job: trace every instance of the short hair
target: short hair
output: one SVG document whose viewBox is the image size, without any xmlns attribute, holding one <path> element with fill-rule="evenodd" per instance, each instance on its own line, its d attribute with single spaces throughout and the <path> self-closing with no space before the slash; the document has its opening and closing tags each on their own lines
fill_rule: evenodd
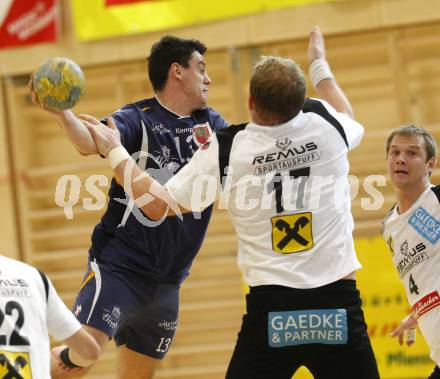
<svg viewBox="0 0 440 379">
<path fill-rule="evenodd" d="M 262 56 L 255 64 L 250 82 L 250 95 L 255 104 L 255 110 L 258 116 L 264 120 L 270 120 L 281 124 L 296 116 L 302 108 L 304 103 L 306 90 L 306 81 L 303 72 L 297 63 L 291 60 L 286 58 L 271 56 Z"/>
<path fill-rule="evenodd" d="M 198 40 L 192 39 L 184 39 L 168 35 L 162 38 L 152 46 L 149 57 L 147 58 L 149 79 L 152 84 L 154 91 L 159 91 L 165 88 L 168 77 L 168 73 L 170 68 L 173 63 L 177 63 L 185 67 L 189 67 L 189 61 L 195 51 L 199 52 L 202 56 L 207 51 L 207 47 L 203 43 Z"/>
<path fill-rule="evenodd" d="M 401 126 L 393 131 L 388 138 L 386 144 L 386 154 L 388 155 L 392 140 L 396 136 L 421 136 L 425 143 L 425 150 L 427 154 L 427 162 L 432 158 L 437 156 L 437 146 L 436 142 L 431 134 L 423 128 L 411 124 L 407 125 Z"/>
</svg>

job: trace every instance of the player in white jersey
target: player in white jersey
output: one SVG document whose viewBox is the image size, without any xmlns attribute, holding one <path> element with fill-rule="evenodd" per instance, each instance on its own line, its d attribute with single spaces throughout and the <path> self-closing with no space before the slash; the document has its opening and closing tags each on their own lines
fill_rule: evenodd
<svg viewBox="0 0 440 379">
<path fill-rule="evenodd" d="M 350 209 L 347 152 L 358 145 L 363 135 L 363 127 L 352 119 L 351 105 L 336 82 L 325 59 L 324 40 L 318 27 L 311 32 L 308 51 L 313 84 L 322 99 L 305 99 L 306 83 L 303 73 L 293 61 L 278 57 L 262 57 L 255 67 L 250 83 L 249 106 L 252 122 L 218 131 L 194 156 L 190 162 L 163 187 L 141 171 L 120 144 L 118 133 L 113 123 L 106 127 L 90 116 L 83 117 L 101 153 L 109 158 L 117 180 L 133 197 L 144 212 L 153 219 L 161 218 L 168 210 L 169 205 L 178 214 L 177 204 L 186 210 L 201 211 L 221 195 L 220 203 L 226 204 L 238 236 L 238 263 L 250 290 L 247 300 L 247 309 L 234 353 L 226 375 L 226 379 L 289 379 L 301 365 L 307 366 L 317 379 L 375 379 L 379 376 L 362 311 L 354 273 L 360 266 L 355 254 L 352 237 L 353 221 Z"/>
<path fill-rule="evenodd" d="M 408 300 L 412 308 L 412 312 L 393 333 L 402 345 L 404 332 L 418 325 L 429 345 L 431 357 L 437 365 L 429 379 L 440 378 L 440 335 L 439 331 L 440 319 L 440 245 L 438 241 L 440 237 L 440 186 L 434 187 L 430 182 L 430 176 L 436 164 L 437 149 L 435 141 L 431 135 L 423 129 L 412 125 L 400 127 L 393 132 L 388 139 L 386 147 L 388 172 L 394 187 L 397 203 L 385 218 L 383 224 L 383 235 L 393 254 L 392 258 L 406 291 Z"/>
<path fill-rule="evenodd" d="M 61 355 L 61 359 L 66 371 L 79 367 L 88 366 L 96 360 L 100 353 L 100 347 L 95 341 L 83 328 L 59 297 L 51 282 L 44 274 L 33 267 L 21 262 L 0 255 L 0 378 L 22 378 L 45 379 L 50 378 L 51 360 L 49 333 L 55 340 L 64 340 L 68 347 Z"/>
</svg>

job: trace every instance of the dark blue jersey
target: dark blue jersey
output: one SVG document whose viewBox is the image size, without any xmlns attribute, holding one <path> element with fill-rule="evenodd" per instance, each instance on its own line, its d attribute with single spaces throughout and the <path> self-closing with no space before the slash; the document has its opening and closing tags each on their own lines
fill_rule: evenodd
<svg viewBox="0 0 440 379">
<path fill-rule="evenodd" d="M 185 278 L 193 260 L 203 241 L 212 211 L 212 206 L 200 214 L 184 214 L 181 219 L 175 215 L 156 222 L 148 218 L 134 203 L 121 187 L 113 179 L 109 192 L 109 203 L 108 208 L 101 221 L 95 228 L 92 237 L 91 255 L 103 265 L 113 270 L 166 282 L 179 283 Z M 146 170 L 157 180 L 163 184 L 190 160 L 197 148 L 206 141 L 212 132 L 228 125 L 218 113 L 209 108 L 200 109 L 187 117 L 181 117 L 163 107 L 155 97 L 127 105 L 114 113 L 112 117 L 120 130 L 122 143 L 141 168 Z"/>
</svg>

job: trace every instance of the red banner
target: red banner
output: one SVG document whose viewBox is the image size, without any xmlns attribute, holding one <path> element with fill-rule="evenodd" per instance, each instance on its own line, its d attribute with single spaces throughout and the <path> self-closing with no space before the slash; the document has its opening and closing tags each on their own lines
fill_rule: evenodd
<svg viewBox="0 0 440 379">
<path fill-rule="evenodd" d="M 42 42 L 53 42 L 56 40 L 57 28 L 57 21 L 59 17 L 59 12 L 57 4 L 57 0 L 0 0 L 0 48 L 27 45 Z"/>
</svg>

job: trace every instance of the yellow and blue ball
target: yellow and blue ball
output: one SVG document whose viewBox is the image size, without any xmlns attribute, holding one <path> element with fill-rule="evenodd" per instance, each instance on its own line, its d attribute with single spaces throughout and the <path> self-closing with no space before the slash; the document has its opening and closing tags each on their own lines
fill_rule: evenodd
<svg viewBox="0 0 440 379">
<path fill-rule="evenodd" d="M 85 77 L 79 65 L 67 58 L 61 57 L 56 57 L 48 60 L 42 64 L 34 74 L 32 86 L 37 99 L 38 103 L 50 110 L 59 111 L 69 109 L 76 105 L 84 92 Z"/>
</svg>

